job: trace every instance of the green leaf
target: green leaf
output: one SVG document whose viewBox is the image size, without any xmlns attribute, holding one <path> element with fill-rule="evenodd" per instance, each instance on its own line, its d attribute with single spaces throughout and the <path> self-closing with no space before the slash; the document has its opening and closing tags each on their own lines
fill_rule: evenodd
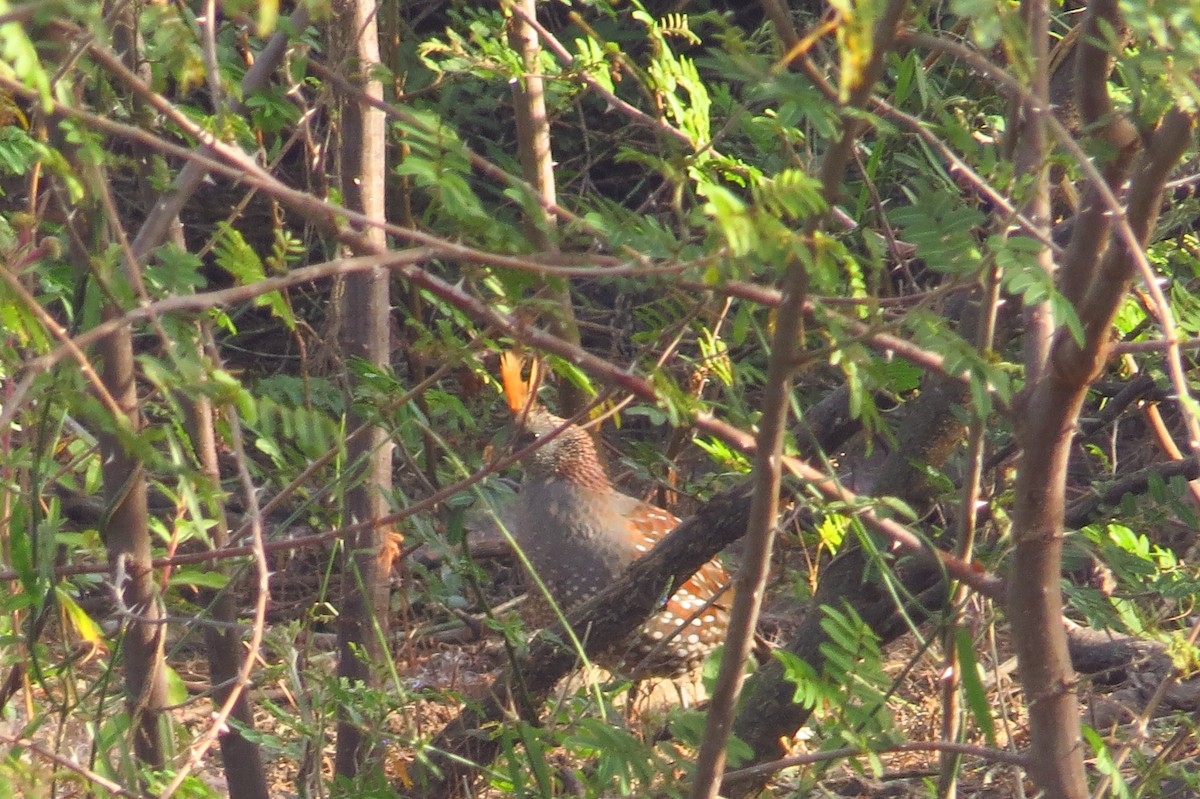
<svg viewBox="0 0 1200 799">
<path fill-rule="evenodd" d="M 257 4 L 258 8 L 257 29 L 257 35 L 261 37 L 267 37 L 273 32 L 277 23 L 279 14 L 279 0 L 260 0 Z"/>
<path fill-rule="evenodd" d="M 828 686 L 824 685 L 817 671 L 803 659 L 785 649 L 776 649 L 771 654 L 782 664 L 784 679 L 796 686 L 792 702 L 812 710 L 823 699 L 828 696 Z"/>
<path fill-rule="evenodd" d="M 176 670 L 168 665 L 164 664 L 164 668 L 167 691 L 167 704 L 180 705 L 186 702 L 189 698 L 187 686 Z"/>
<path fill-rule="evenodd" d="M 25 526 L 14 526 L 9 527 L 10 544 L 9 544 L 13 568 L 20 580 L 25 593 L 31 596 L 39 595 L 37 573 L 34 566 L 33 544 Z"/>
<path fill-rule="evenodd" d="M 1119 799 L 1127 799 L 1130 795 L 1129 787 L 1125 780 L 1118 763 L 1113 759 L 1112 752 L 1102 737 L 1093 729 L 1083 724 L 1081 728 L 1081 733 L 1094 752 L 1094 765 L 1097 772 L 1110 778 L 1111 782 L 1110 793 Z"/>
<path fill-rule="evenodd" d="M 696 191 L 707 200 L 704 209 L 705 213 L 716 222 L 722 233 L 732 255 L 737 256 L 748 254 L 757 245 L 758 237 L 754 226 L 748 214 L 746 204 L 731 191 L 710 181 L 705 180 L 697 182 Z"/>
<path fill-rule="evenodd" d="M 234 277 L 239 285 L 251 285 L 263 281 L 266 276 L 262 261 L 240 232 L 225 222 L 218 222 L 214 244 L 217 263 Z M 279 291 L 271 291 L 256 297 L 254 301 L 255 305 L 269 308 L 273 315 L 285 323 L 290 330 L 295 328 L 295 318 L 287 301 Z"/>
<path fill-rule="evenodd" d="M 892 221 L 902 229 L 904 240 L 915 245 L 917 254 L 931 269 L 951 275 L 972 275 L 978 271 L 982 261 L 982 255 L 977 240 L 977 230 L 985 221 L 983 214 L 976 208 L 962 203 L 958 197 L 943 191 L 927 189 L 916 196 L 911 205 L 895 209 L 891 215 Z"/>
<path fill-rule="evenodd" d="M 984 734 L 989 746 L 996 746 L 995 735 L 995 726 L 987 696 L 979 672 L 979 665 L 974 652 L 972 636 L 968 630 L 960 627 L 955 632 L 955 643 L 964 695 L 971 713 L 977 724 Z"/>
<path fill-rule="evenodd" d="M 49 76 L 40 61 L 37 47 L 21 22 L 9 22 L 0 26 L 0 58 L 12 71 L 21 82 L 37 91 L 42 101 L 42 107 L 45 112 L 50 112 L 51 92 Z M 8 10 L 8 2 L 0 4 L 0 10 Z"/>
<path fill-rule="evenodd" d="M 229 575 L 218 571 L 193 567 L 184 567 L 173 571 L 169 580 L 170 586 L 187 586 L 217 590 L 223 589 L 229 583 Z"/>
<path fill-rule="evenodd" d="M 60 585 L 55 588 L 55 592 L 58 603 L 62 607 L 69 622 L 81 639 L 98 648 L 105 646 L 104 635 L 101 629 L 75 601 L 73 597 Z"/>
<path fill-rule="evenodd" d="M 955 16 L 969 22 L 973 41 L 983 51 L 990 51 L 1000 39 L 1002 29 L 1001 20 L 995 0 L 952 0 L 950 7 Z"/>
</svg>

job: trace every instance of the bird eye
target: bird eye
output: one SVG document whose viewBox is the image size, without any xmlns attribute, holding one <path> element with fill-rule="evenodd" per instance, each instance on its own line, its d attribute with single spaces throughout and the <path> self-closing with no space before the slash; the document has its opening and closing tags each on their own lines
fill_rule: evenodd
<svg viewBox="0 0 1200 799">
<path fill-rule="evenodd" d="M 537 441 L 539 437 L 537 433 L 526 430 L 521 430 L 516 436 L 514 442 L 514 449 L 519 450 L 524 449 Z"/>
</svg>

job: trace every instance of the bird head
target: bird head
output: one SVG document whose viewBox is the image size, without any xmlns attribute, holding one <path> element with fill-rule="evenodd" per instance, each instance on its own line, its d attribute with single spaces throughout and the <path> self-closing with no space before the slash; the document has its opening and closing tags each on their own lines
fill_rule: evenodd
<svg viewBox="0 0 1200 799">
<path fill-rule="evenodd" d="M 507 402 L 514 416 L 519 432 L 516 445 L 522 449 L 536 442 L 541 445 L 526 459 L 527 477 L 544 480 L 558 479 L 598 490 L 611 490 L 611 486 L 591 435 L 583 428 L 549 412 L 537 400 L 536 393 L 541 377 L 541 364 L 536 358 L 531 364 L 529 378 L 522 377 L 525 358 L 511 351 L 501 353 L 500 372 Z"/>
</svg>

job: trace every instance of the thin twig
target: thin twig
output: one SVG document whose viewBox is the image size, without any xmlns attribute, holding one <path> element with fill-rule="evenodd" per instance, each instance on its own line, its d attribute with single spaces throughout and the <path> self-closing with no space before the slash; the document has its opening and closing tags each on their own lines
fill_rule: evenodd
<svg viewBox="0 0 1200 799">
<path fill-rule="evenodd" d="M 0 733 L 0 741 L 13 749 L 25 749 L 40 757 L 50 761 L 82 777 L 97 786 L 116 795 L 130 799 L 144 799 L 141 795 L 128 790 L 119 784 L 96 772 L 83 766 L 64 756 L 48 750 L 38 743 L 28 738 L 8 735 Z"/>
<path fill-rule="evenodd" d="M 726 783 L 734 783 L 760 777 L 793 767 L 874 754 L 930 751 L 951 752 L 1024 768 L 1029 765 L 1029 759 L 1021 754 L 992 748 L 945 741 L 911 742 L 877 749 L 865 750 L 857 748 L 845 748 L 792 756 L 729 772 L 725 776 Z"/>
</svg>

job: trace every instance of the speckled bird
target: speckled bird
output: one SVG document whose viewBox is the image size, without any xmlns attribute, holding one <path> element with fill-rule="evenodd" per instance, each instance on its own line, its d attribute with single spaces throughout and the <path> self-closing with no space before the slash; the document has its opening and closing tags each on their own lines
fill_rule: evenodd
<svg viewBox="0 0 1200 799">
<path fill-rule="evenodd" d="M 518 500 L 504 515 L 507 527 L 559 607 L 567 612 L 614 582 L 632 562 L 648 553 L 655 543 L 677 526 L 680 520 L 667 511 L 615 490 L 588 431 L 548 412 L 534 397 L 536 376 L 525 382 L 521 375 L 522 360 L 508 352 L 501 357 L 501 374 L 509 406 L 525 434 L 535 439 L 550 438 L 525 461 L 525 475 Z M 610 670 L 635 678 L 676 676 L 688 672 L 724 641 L 732 597 L 728 574 L 717 560 L 711 560 L 682 585 L 630 640 L 611 647 L 596 660 Z M 534 610 L 528 615 L 531 623 L 546 624 L 554 618 L 533 580 L 526 580 Z"/>
</svg>

